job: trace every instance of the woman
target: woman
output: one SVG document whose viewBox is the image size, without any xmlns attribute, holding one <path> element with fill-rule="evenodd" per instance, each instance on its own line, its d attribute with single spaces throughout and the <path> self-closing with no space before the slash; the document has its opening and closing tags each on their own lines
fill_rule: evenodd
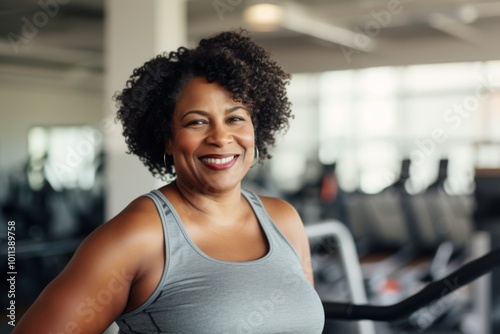
<svg viewBox="0 0 500 334">
<path fill-rule="evenodd" d="M 259 196 L 241 189 L 241 181 L 253 164 L 268 157 L 268 147 L 274 145 L 276 133 L 286 128 L 291 115 L 285 87 L 290 76 L 242 31 L 221 33 L 214 37 L 202 40 L 195 49 L 179 48 L 177 52 L 159 56 L 135 70 L 126 87 L 117 97 L 120 107 L 118 113 L 130 151 L 138 156 L 153 174 L 176 180 L 135 200 L 118 215 L 98 228 L 83 242 L 66 268 L 43 292 L 21 320 L 13 333 L 101 333 L 115 320 L 123 333 L 321 333 L 324 321 L 322 305 L 313 287 L 308 240 L 299 215 L 289 204 L 279 199 Z"/>
</svg>

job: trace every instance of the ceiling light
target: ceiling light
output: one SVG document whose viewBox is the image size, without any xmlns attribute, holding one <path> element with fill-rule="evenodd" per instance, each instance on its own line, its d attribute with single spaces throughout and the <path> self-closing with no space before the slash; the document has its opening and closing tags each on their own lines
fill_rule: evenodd
<svg viewBox="0 0 500 334">
<path fill-rule="evenodd" d="M 261 31 L 270 31 L 277 30 L 280 26 L 283 20 L 284 16 L 284 12 L 283 8 L 277 5 L 269 4 L 257 4 L 246 8 L 243 14 L 244 20 L 256 30 Z"/>
<path fill-rule="evenodd" d="M 458 16 L 464 23 L 468 23 L 469 24 L 475 22 L 478 18 L 478 14 L 477 10 L 474 6 L 468 5 L 463 5 L 465 6 L 461 6 L 458 10 Z"/>
</svg>

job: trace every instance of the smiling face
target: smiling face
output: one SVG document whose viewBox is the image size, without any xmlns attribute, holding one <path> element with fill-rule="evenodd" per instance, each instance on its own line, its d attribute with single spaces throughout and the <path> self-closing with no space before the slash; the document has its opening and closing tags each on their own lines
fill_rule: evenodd
<svg viewBox="0 0 500 334">
<path fill-rule="evenodd" d="M 176 104 L 172 119 L 172 132 L 171 137 L 166 144 L 166 152 L 173 157 L 177 178 L 177 183 L 194 190 L 205 191 L 227 191 L 235 188 L 239 188 L 241 181 L 252 164 L 254 156 L 254 129 L 249 112 L 243 104 L 233 100 L 231 93 L 217 83 L 208 83 L 205 78 L 199 77 L 193 79 L 187 83 Z"/>
</svg>

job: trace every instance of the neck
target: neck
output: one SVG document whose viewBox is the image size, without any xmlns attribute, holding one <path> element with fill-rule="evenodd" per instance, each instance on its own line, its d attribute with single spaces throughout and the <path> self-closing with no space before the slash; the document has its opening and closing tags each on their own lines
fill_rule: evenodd
<svg viewBox="0 0 500 334">
<path fill-rule="evenodd" d="M 173 185 L 183 202 L 187 205 L 189 209 L 193 209 L 202 214 L 214 217 L 230 217 L 234 215 L 243 202 L 241 192 L 241 185 L 228 191 L 220 192 L 214 190 L 209 187 L 205 187 L 201 189 L 186 185 L 180 181 L 176 180 Z"/>
</svg>

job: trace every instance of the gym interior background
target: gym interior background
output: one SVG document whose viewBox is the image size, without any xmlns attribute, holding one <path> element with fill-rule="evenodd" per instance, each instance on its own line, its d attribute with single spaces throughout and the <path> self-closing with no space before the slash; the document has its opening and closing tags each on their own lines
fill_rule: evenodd
<svg viewBox="0 0 500 334">
<path fill-rule="evenodd" d="M 7 221 L 16 222 L 16 318 L 20 317 L 44 286 L 64 267 L 83 237 L 134 198 L 163 183 L 152 178 L 134 157 L 127 156 L 119 127 L 113 120 L 113 93 L 122 87 L 131 70 L 158 53 L 184 44 L 192 45 L 205 35 L 244 26 L 293 76 L 289 91 L 295 117 L 287 134 L 279 142 L 270 161 L 252 170 L 245 181 L 245 187 L 289 200 L 297 208 L 307 226 L 337 219 L 352 231 L 370 303 L 386 304 L 398 301 L 470 259 L 500 244 L 500 53 L 500 5 L 497 1 L 401 0 L 277 0 L 268 2 L 244 0 L 39 0 L 3 0 L 0 5 L 0 206 L 2 268 L 7 268 Z M 500 274 L 497 269 L 480 286 L 468 286 L 401 321 L 375 324 L 376 333 L 500 333 Z M 316 286 L 323 299 L 349 300 L 342 263 L 335 241 L 327 238 L 312 246 Z M 356 333 L 358 329 L 351 323 L 329 320 L 324 333 Z M 2 290 L 2 331 L 10 332 L 5 313 L 10 297 Z"/>
</svg>

